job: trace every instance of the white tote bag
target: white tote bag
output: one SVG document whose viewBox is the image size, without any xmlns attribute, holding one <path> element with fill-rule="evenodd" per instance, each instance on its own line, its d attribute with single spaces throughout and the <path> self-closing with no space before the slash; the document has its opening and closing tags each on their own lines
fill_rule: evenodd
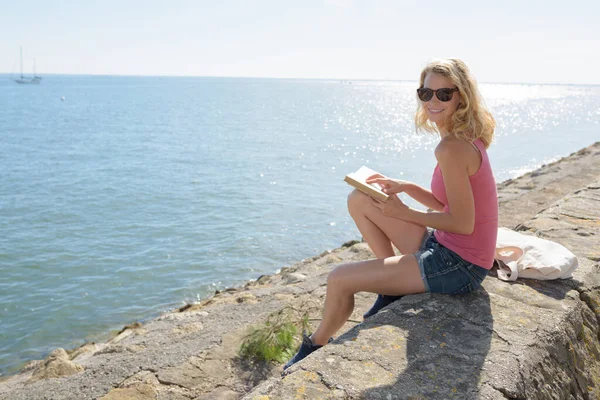
<svg viewBox="0 0 600 400">
<path fill-rule="evenodd" d="M 573 253 L 558 243 L 534 236 L 527 235 L 505 228 L 500 227 L 498 231 L 495 259 L 499 261 L 498 278 L 505 281 L 513 281 L 519 278 L 546 280 L 571 278 L 573 271 L 578 267 L 578 259 Z"/>
</svg>

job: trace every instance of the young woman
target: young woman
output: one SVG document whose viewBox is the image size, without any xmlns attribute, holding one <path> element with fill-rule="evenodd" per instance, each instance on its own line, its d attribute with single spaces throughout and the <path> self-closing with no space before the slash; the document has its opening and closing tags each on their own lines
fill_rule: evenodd
<svg viewBox="0 0 600 400">
<path fill-rule="evenodd" d="M 498 204 L 495 180 L 486 151 L 493 139 L 495 121 L 485 106 L 479 94 L 476 83 L 467 66 L 459 59 L 447 59 L 430 62 L 422 71 L 417 95 L 419 104 L 415 117 L 417 131 L 423 130 L 439 134 L 440 140 L 434 152 L 438 163 L 433 172 L 430 190 L 409 182 L 376 175 L 369 178 L 367 182 L 380 184 L 390 197 L 388 201 L 381 202 L 355 190 L 348 197 L 349 212 L 377 259 L 338 266 L 329 274 L 323 318 L 317 330 L 310 337 L 305 335 L 298 353 L 285 365 L 284 370 L 326 344 L 353 312 L 354 294 L 361 291 L 379 293 L 374 306 L 364 316 L 369 317 L 403 295 L 427 292 L 454 294 L 468 293 L 478 288 L 492 266 L 498 227 Z M 396 195 L 402 191 L 433 211 L 423 212 L 407 207 Z M 396 257 L 392 244 L 403 254 Z"/>
</svg>

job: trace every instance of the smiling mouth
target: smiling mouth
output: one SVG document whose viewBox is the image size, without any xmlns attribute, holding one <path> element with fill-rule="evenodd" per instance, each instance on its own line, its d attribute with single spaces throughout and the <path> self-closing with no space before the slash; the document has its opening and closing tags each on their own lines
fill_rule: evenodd
<svg viewBox="0 0 600 400">
<path fill-rule="evenodd" d="M 428 109 L 431 113 L 436 114 L 440 113 L 445 110 L 441 109 L 432 109 L 430 108 Z"/>
</svg>

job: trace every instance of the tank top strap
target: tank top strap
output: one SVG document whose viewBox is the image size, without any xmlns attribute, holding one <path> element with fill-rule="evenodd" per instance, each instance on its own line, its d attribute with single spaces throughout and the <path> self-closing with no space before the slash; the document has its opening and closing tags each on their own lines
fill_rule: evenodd
<svg viewBox="0 0 600 400">
<path fill-rule="evenodd" d="M 486 157 L 487 159 L 487 152 L 485 151 L 485 147 L 481 139 L 479 138 L 472 142 L 471 143 L 480 154 L 482 158 L 482 162 Z"/>
</svg>

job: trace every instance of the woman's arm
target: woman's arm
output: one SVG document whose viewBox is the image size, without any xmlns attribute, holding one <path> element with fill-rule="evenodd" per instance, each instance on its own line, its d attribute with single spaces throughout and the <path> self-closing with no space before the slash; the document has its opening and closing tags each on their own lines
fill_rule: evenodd
<svg viewBox="0 0 600 400">
<path fill-rule="evenodd" d="M 392 196 L 387 202 L 383 203 L 374 201 L 376 206 L 386 215 L 422 225 L 449 232 L 468 235 L 473 232 L 475 221 L 475 212 L 474 201 L 467 168 L 467 161 L 469 156 L 468 147 L 463 146 L 461 142 L 449 140 L 441 142 L 436 151 L 436 157 L 442 173 L 445 185 L 449 208 L 448 212 L 424 212 L 412 209 L 401 202 L 397 196 Z"/>
<path fill-rule="evenodd" d="M 439 201 L 435 197 L 432 192 L 416 184 L 411 183 L 406 186 L 405 193 L 423 205 L 433 210 L 442 212 L 444 208 L 444 204 Z"/>
<path fill-rule="evenodd" d="M 420 203 L 429 208 L 438 211 L 443 211 L 444 205 L 435 198 L 431 192 L 412 182 L 389 178 L 378 173 L 367 178 L 366 182 L 370 184 L 378 184 L 381 188 L 383 192 L 389 195 L 396 194 L 404 192 L 405 193 Z"/>
</svg>

